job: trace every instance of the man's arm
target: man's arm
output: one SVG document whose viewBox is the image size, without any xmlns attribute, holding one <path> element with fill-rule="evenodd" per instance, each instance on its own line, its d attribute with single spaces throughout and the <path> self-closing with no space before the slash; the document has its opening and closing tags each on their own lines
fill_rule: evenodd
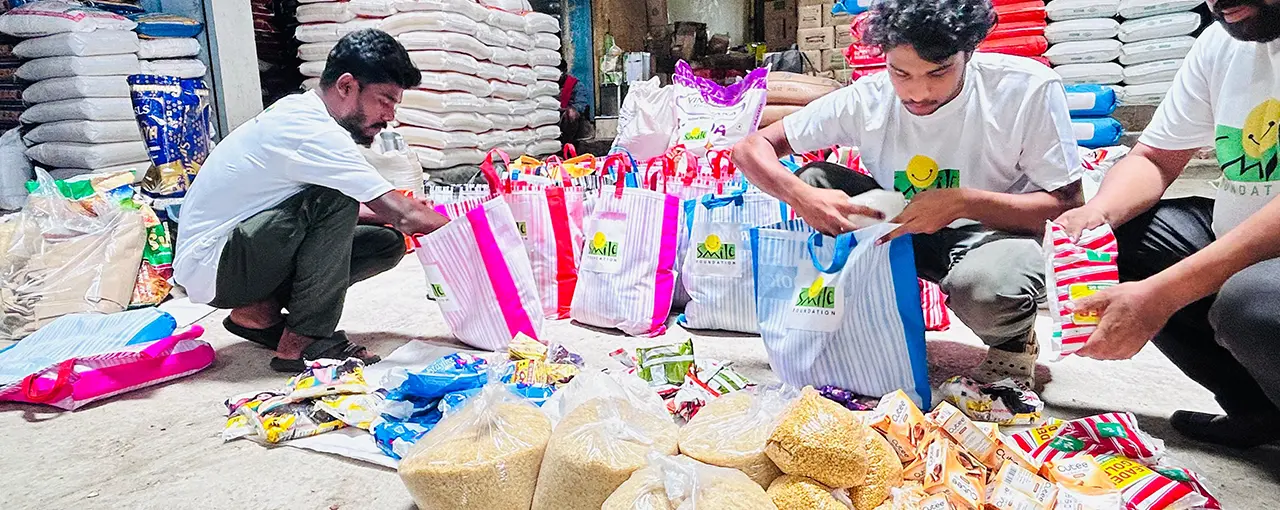
<svg viewBox="0 0 1280 510">
<path fill-rule="evenodd" d="M 448 223 L 448 219 L 423 203 L 408 197 L 396 191 L 390 191 L 366 203 L 369 209 L 381 224 L 389 224 L 402 232 L 413 235 L 421 235 L 430 233 Z"/>
<path fill-rule="evenodd" d="M 1165 150 L 1138 143 L 1133 150 L 1107 173 L 1096 196 L 1084 206 L 1061 215 L 1056 221 L 1065 228 L 1069 236 L 1076 238 L 1084 230 L 1107 224 L 1113 227 L 1122 225 L 1155 205 L 1174 181 L 1183 171 L 1198 149 L 1178 150 Z"/>
<path fill-rule="evenodd" d="M 1045 221 L 1056 217 L 1069 210 L 1080 206 L 1084 203 L 1081 182 L 1077 181 L 1050 192 L 1042 191 L 1023 194 L 1000 193 L 973 189 L 961 189 L 969 195 L 965 200 L 969 210 L 962 216 L 975 220 L 993 229 L 1016 233 L 1031 234 L 1044 232 Z"/>
</svg>

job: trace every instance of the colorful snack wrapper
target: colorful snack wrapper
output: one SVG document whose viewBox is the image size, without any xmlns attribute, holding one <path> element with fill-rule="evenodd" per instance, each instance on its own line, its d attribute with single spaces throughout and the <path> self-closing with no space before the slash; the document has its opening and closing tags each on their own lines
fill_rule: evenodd
<svg viewBox="0 0 1280 510">
<path fill-rule="evenodd" d="M 965 448 L 969 453 L 982 462 L 989 469 L 999 469 L 1000 466 L 995 459 L 996 446 L 996 439 L 982 430 L 972 421 L 965 416 L 959 409 L 947 402 L 941 402 L 930 415 L 929 419 L 948 435 L 954 441 Z"/>
<path fill-rule="evenodd" d="M 153 165 L 143 180 L 142 191 L 149 196 L 162 197 L 183 197 L 211 150 L 211 125 L 209 92 L 203 80 L 149 75 L 132 75 L 128 79 L 136 119 L 140 127 Z"/>
<path fill-rule="evenodd" d="M 568 364 L 573 365 L 581 369 L 585 367 L 585 363 L 581 356 L 568 350 L 566 347 L 558 344 L 551 344 L 548 348 L 547 357 L 547 361 L 551 363 L 562 364 Z"/>
<path fill-rule="evenodd" d="M 985 499 L 984 508 L 991 510 L 1046 510 L 1050 507 L 1041 504 L 1031 497 L 1006 485 L 994 485 L 988 487 Z"/>
<path fill-rule="evenodd" d="M 719 363 L 712 361 L 697 364 L 700 381 L 705 381 L 707 387 L 721 395 L 742 390 L 755 384 L 735 371 L 732 367 L 732 362 Z"/>
<path fill-rule="evenodd" d="M 385 398 L 385 392 L 380 391 L 368 394 L 329 395 L 315 399 L 314 404 L 316 410 L 324 412 L 350 426 L 366 430 L 370 429 L 374 420 L 380 415 L 380 407 Z"/>
<path fill-rule="evenodd" d="M 291 400 L 297 401 L 329 395 L 350 394 L 366 394 L 371 391 L 363 376 L 364 364 L 359 358 L 349 358 L 344 361 L 325 359 L 310 362 L 306 371 L 289 379 L 286 386 Z"/>
<path fill-rule="evenodd" d="M 243 394 L 226 399 L 223 404 L 228 409 L 228 417 L 222 433 L 222 438 L 225 442 L 244 437 L 255 435 L 256 432 L 247 414 L 243 414 L 238 411 L 243 407 L 247 408 L 251 411 L 255 411 L 262 403 L 285 396 L 283 393 L 271 392 L 254 392 Z"/>
<path fill-rule="evenodd" d="M 516 384 L 548 386 L 563 384 L 568 382 L 579 373 L 578 367 L 568 364 L 558 364 L 529 359 L 524 359 L 514 363 L 514 371 L 510 380 L 503 381 Z"/>
<path fill-rule="evenodd" d="M 957 376 L 943 382 L 939 389 L 942 398 L 956 406 L 972 419 L 981 422 L 992 422 L 1001 425 L 1031 425 L 1040 422 L 1044 404 L 1036 393 L 1008 378 L 991 384 L 981 384 L 967 377 Z"/>
<path fill-rule="evenodd" d="M 168 280 L 172 275 L 173 250 L 168 231 L 151 207 L 139 207 L 147 236 L 146 242 L 144 246 L 143 257 L 130 306 L 137 307 L 158 305 L 167 297 L 172 288 Z"/>
<path fill-rule="evenodd" d="M 255 409 L 251 409 L 247 406 L 238 409 L 238 413 L 246 417 L 257 434 L 250 438 L 267 443 L 273 444 L 297 438 L 313 436 L 345 427 L 345 423 L 323 411 L 317 410 L 311 402 L 301 402 L 293 401 L 288 397 L 280 397 L 263 402 Z"/>
<path fill-rule="evenodd" d="M 1041 470 L 1042 464 L 1031 457 L 1015 445 L 1012 441 L 1010 437 L 997 432 L 995 435 L 997 441 L 995 449 L 993 453 L 993 462 L 1001 465 L 1006 462 L 1011 462 L 1016 464 L 1028 471 L 1035 473 Z"/>
<path fill-rule="evenodd" d="M 1043 468 L 1049 480 L 1062 485 L 1070 486 L 1089 491 L 1113 492 L 1117 490 L 1094 456 L 1087 454 L 1082 454 L 1071 458 L 1052 461 L 1045 464 Z"/>
<path fill-rule="evenodd" d="M 1039 508 L 1046 508 L 1052 505 L 1055 499 L 1057 491 L 1056 487 L 1050 482 L 1012 462 L 1006 462 L 996 474 L 990 488 L 997 490 L 1010 489 L 1027 497 Z M 1019 498 L 1011 498 L 1015 501 Z"/>
<path fill-rule="evenodd" d="M 1030 454 L 1042 445 L 1055 438 L 1065 422 L 1058 420 L 1053 420 L 1041 426 L 1011 435 L 1010 440 L 1017 448 L 1025 454 Z"/>
<path fill-rule="evenodd" d="M 1194 491 L 1190 486 L 1171 479 L 1146 467 L 1136 460 L 1121 455 L 1100 455 L 1097 460 L 1111 480 L 1121 492 L 1121 497 L 1128 510 L 1175 510 L 1197 508 L 1207 503 L 1207 499 Z"/>
<path fill-rule="evenodd" d="M 1066 422 L 1053 439 L 1039 446 L 1030 456 L 1043 462 L 1073 457 L 1081 453 L 1098 454 L 1115 454 L 1148 462 L 1153 462 L 1163 454 L 1164 447 L 1162 442 L 1144 433 L 1137 427 L 1136 418 L 1130 413 L 1108 413 Z"/>
<path fill-rule="evenodd" d="M 926 467 L 923 484 L 926 492 L 932 495 L 946 494 L 948 500 L 955 508 L 971 510 L 981 510 L 986 492 L 985 488 L 986 468 L 982 463 L 944 435 L 933 435 L 925 450 Z"/>
<path fill-rule="evenodd" d="M 957 510 L 961 508 L 955 505 L 947 493 L 939 493 L 921 500 L 918 507 L 909 507 L 912 508 L 918 508 L 921 510 Z"/>
<path fill-rule="evenodd" d="M 848 390 L 834 386 L 828 385 L 818 388 L 819 393 L 825 397 L 842 405 L 852 411 L 859 412 L 870 411 L 874 410 L 879 403 L 876 399 L 860 396 Z"/>
<path fill-rule="evenodd" d="M 1154 470 L 1167 477 L 1190 487 L 1192 491 L 1206 499 L 1206 502 L 1200 508 L 1211 510 L 1222 510 L 1222 505 L 1212 494 L 1199 475 L 1192 471 L 1184 468 L 1172 466 L 1167 463 L 1167 459 L 1162 459 L 1161 463 L 1153 467 Z"/>
<path fill-rule="evenodd" d="M 919 458 L 919 450 L 927 431 L 925 416 L 909 397 L 900 390 L 883 397 L 875 409 L 875 414 L 867 423 L 885 436 L 905 466 Z"/>
<path fill-rule="evenodd" d="M 635 357 L 628 354 L 625 349 L 620 348 L 610 353 L 610 357 L 624 366 L 624 367 L 633 371 L 638 370 L 637 361 Z"/>
<path fill-rule="evenodd" d="M 1118 246 L 1111 228 L 1106 224 L 1084 231 L 1078 240 L 1073 242 L 1063 227 L 1052 222 L 1047 222 L 1043 246 L 1052 248 L 1046 250 L 1046 286 L 1053 294 L 1048 301 L 1054 329 L 1050 348 L 1060 359 L 1077 351 L 1085 345 L 1098 323 L 1099 318 L 1096 314 L 1076 313 L 1069 303 L 1120 283 L 1116 262 Z"/>
<path fill-rule="evenodd" d="M 671 399 L 667 400 L 668 411 L 673 415 L 687 421 L 693 418 L 702 407 L 712 400 L 722 395 L 706 383 L 702 382 L 695 372 L 695 369 L 691 368 L 685 379 L 684 383 Z"/>
<path fill-rule="evenodd" d="M 648 382 L 663 398 L 667 398 L 679 390 L 690 368 L 694 363 L 694 354 L 693 343 L 691 339 L 682 343 L 637 349 L 639 376 Z"/>
<path fill-rule="evenodd" d="M 1121 510 L 1125 508 L 1119 491 L 1115 490 L 1109 491 L 1094 491 L 1080 487 L 1058 484 L 1058 494 L 1054 510 Z"/>
<path fill-rule="evenodd" d="M 544 344 L 533 339 L 522 333 L 517 333 L 508 346 L 508 355 L 509 359 L 514 361 L 523 360 L 530 360 L 545 361 L 547 357 L 548 347 Z"/>
</svg>

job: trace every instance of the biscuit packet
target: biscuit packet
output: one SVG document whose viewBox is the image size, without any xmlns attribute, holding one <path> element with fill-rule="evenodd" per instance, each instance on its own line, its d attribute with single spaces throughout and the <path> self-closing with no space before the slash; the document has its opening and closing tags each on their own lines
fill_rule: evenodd
<svg viewBox="0 0 1280 510">
<path fill-rule="evenodd" d="M 1082 454 L 1071 458 L 1056 460 L 1048 462 L 1043 466 L 1043 471 L 1050 481 L 1059 484 L 1093 492 L 1113 492 L 1117 490 L 1094 456 L 1087 454 Z"/>
<path fill-rule="evenodd" d="M 981 461 L 987 469 L 999 469 L 1000 465 L 995 458 L 997 447 L 996 439 L 977 425 L 953 405 L 947 402 L 941 402 L 929 416 L 928 419 L 959 445 L 963 446 L 969 454 Z"/>
<path fill-rule="evenodd" d="M 1036 508 L 1046 509 L 1052 506 L 1056 498 L 1057 490 L 1054 484 L 1045 479 L 1013 462 L 1006 462 L 995 475 L 988 489 L 988 495 L 1004 493 L 1005 489 L 1011 490 L 1025 496 Z M 1010 502 L 1004 506 L 996 505 L 1001 510 L 1010 510 L 1021 505 L 1026 506 L 1020 503 L 1024 498 L 1013 496 L 1008 496 L 1004 498 Z M 993 505 L 993 501 L 989 499 L 988 504 Z"/>
<path fill-rule="evenodd" d="M 925 469 L 923 485 L 926 492 L 932 495 L 945 494 L 947 499 L 954 508 L 965 510 L 981 510 L 985 499 L 987 471 L 985 466 L 962 447 L 943 434 L 930 435 L 931 440 L 925 448 Z"/>
<path fill-rule="evenodd" d="M 883 397 L 869 418 L 864 422 L 884 435 L 904 465 L 908 465 L 920 459 L 919 451 L 930 425 L 922 412 L 901 389 Z"/>
<path fill-rule="evenodd" d="M 1097 457 L 1098 463 L 1120 491 L 1121 499 L 1128 510 L 1178 510 L 1203 507 L 1208 502 L 1207 498 L 1199 494 L 1188 485 L 1169 478 L 1145 466 L 1136 460 L 1118 455 L 1105 454 Z"/>
<path fill-rule="evenodd" d="M 1118 491 L 1104 491 L 1096 492 L 1082 487 L 1057 484 L 1058 494 L 1054 510 L 1121 510 L 1125 508 L 1124 504 Z"/>
</svg>

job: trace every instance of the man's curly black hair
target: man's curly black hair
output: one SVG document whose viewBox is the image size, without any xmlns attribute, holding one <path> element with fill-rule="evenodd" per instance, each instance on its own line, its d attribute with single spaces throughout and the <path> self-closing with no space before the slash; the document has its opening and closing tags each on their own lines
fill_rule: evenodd
<svg viewBox="0 0 1280 510">
<path fill-rule="evenodd" d="M 880 0 L 874 4 L 864 32 L 863 43 L 879 47 L 886 52 L 898 46 L 907 45 L 912 47 L 920 57 L 931 62 L 940 63 L 956 54 L 973 52 L 986 37 L 996 22 L 996 15 L 991 0 Z"/>
</svg>

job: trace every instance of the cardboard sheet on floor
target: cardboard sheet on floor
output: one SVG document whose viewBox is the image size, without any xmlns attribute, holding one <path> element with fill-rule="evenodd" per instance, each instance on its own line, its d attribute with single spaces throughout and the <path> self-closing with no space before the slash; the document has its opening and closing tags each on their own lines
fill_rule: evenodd
<svg viewBox="0 0 1280 510">
<path fill-rule="evenodd" d="M 398 461 L 383 454 L 374 441 L 373 436 L 366 431 L 352 427 L 348 427 L 320 435 L 292 440 L 281 444 L 288 446 L 341 456 L 394 469 L 398 466 Z M 380 362 L 364 368 L 365 380 L 372 384 L 380 384 L 386 374 L 396 368 L 403 368 L 410 371 L 422 370 L 431 362 L 443 356 L 456 352 L 467 352 L 477 355 L 484 355 L 479 351 L 467 351 L 455 345 L 441 344 L 414 340 L 398 348 Z"/>
</svg>

